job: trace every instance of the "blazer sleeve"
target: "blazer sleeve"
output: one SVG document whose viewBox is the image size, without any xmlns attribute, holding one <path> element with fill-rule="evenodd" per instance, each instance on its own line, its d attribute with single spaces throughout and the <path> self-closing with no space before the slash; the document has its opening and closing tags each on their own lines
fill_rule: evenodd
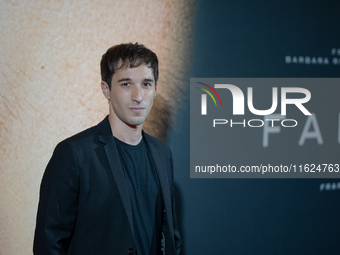
<svg viewBox="0 0 340 255">
<path fill-rule="evenodd" d="M 174 173 L 173 166 L 173 160 L 171 151 L 170 149 L 171 164 L 172 182 L 171 191 L 172 209 L 173 219 L 173 223 L 174 237 L 175 245 L 176 255 L 179 255 L 180 254 L 181 246 L 181 240 L 178 223 L 177 218 L 176 210 L 175 205 L 175 191 L 173 183 L 173 177 Z"/>
<path fill-rule="evenodd" d="M 74 230 L 77 214 L 78 203 L 79 177 L 78 166 L 74 152 L 71 146 L 67 141 L 62 141 L 56 148 L 46 168 L 40 187 L 40 195 L 37 216 L 33 250 L 34 255 L 58 255 L 67 254 Z"/>
</svg>

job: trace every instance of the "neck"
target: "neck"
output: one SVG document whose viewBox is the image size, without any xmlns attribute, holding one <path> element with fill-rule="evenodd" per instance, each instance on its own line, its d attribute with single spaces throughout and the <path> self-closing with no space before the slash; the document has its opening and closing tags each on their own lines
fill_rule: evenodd
<svg viewBox="0 0 340 255">
<path fill-rule="evenodd" d="M 138 145 L 142 138 L 142 125 L 139 125 L 135 126 L 129 125 L 121 121 L 110 109 L 109 117 L 109 121 L 111 128 L 113 136 L 125 143 L 132 145 Z"/>
</svg>

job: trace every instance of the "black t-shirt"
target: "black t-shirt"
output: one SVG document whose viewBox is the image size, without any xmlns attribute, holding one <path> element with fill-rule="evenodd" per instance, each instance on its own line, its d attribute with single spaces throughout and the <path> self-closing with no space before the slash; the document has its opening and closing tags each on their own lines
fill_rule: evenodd
<svg viewBox="0 0 340 255">
<path fill-rule="evenodd" d="M 115 138 L 118 151 L 124 172 L 126 185 L 128 190 L 131 205 L 134 229 L 134 233 L 137 251 L 137 255 L 157 254 L 160 246 L 161 232 L 160 228 L 161 222 L 161 194 L 157 176 L 150 153 L 143 138 L 140 143 L 135 146 L 127 144 Z"/>
</svg>

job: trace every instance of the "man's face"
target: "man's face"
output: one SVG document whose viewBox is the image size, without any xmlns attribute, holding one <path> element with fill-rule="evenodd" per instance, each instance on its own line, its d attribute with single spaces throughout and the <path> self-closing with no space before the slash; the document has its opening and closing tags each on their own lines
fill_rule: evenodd
<svg viewBox="0 0 340 255">
<path fill-rule="evenodd" d="M 152 69 L 143 64 L 134 68 L 128 68 L 124 67 L 116 71 L 112 77 L 111 90 L 105 88 L 107 84 L 102 82 L 103 93 L 109 101 L 111 109 L 111 113 L 117 123 L 124 123 L 130 126 L 139 126 L 145 121 L 153 105 L 156 94 L 156 86 L 153 74 Z"/>
</svg>

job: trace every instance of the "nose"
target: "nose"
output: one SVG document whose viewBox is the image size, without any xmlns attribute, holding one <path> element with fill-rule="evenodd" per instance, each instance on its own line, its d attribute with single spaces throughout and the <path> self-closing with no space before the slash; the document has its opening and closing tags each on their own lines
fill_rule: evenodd
<svg viewBox="0 0 340 255">
<path fill-rule="evenodd" d="M 132 91 L 131 97 L 132 101 L 139 103 L 143 101 L 143 91 L 139 86 L 135 86 Z"/>
</svg>

